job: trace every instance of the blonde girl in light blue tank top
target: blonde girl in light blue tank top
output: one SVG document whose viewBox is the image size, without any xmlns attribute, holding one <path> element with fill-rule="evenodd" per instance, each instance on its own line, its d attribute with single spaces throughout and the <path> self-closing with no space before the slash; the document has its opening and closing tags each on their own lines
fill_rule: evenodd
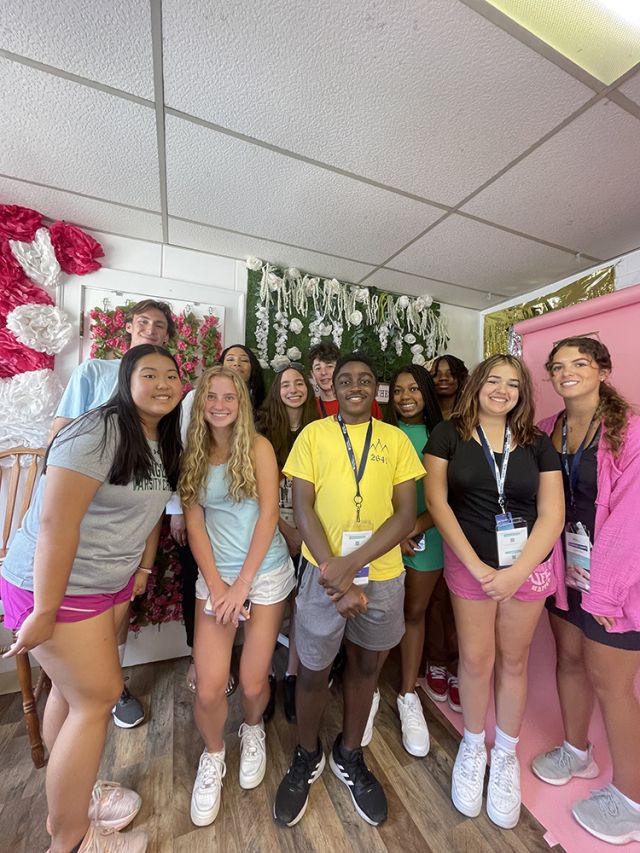
<svg viewBox="0 0 640 853">
<path fill-rule="evenodd" d="M 228 703 L 225 691 L 229 677 L 232 647 L 240 621 L 244 626 L 244 642 L 240 664 L 240 686 L 244 721 L 241 726 L 240 786 L 247 789 L 260 785 L 266 770 L 265 732 L 262 715 L 269 698 L 268 673 L 286 599 L 296 581 L 286 544 L 278 529 L 279 509 L 278 505 L 279 473 L 275 454 L 269 441 L 256 433 L 246 385 L 235 372 L 218 365 L 204 372 L 196 389 L 179 487 L 190 547 L 199 566 L 194 647 L 196 681 L 195 722 L 205 744 L 192 793 L 191 818 L 198 827 L 213 823 L 220 807 L 223 778 L 226 772 L 224 734 Z"/>
</svg>

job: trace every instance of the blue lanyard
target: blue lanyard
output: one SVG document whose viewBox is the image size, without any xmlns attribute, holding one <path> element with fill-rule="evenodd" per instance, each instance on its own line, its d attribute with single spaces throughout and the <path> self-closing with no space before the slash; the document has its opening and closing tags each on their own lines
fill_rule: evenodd
<svg viewBox="0 0 640 853">
<path fill-rule="evenodd" d="M 570 468 L 568 457 L 568 439 L 567 416 L 566 411 L 563 413 L 562 426 L 562 443 L 561 452 L 563 468 L 568 480 L 571 509 L 575 508 L 575 493 L 579 480 L 579 467 L 582 456 L 585 449 L 588 435 L 595 418 L 592 419 L 588 427 L 585 435 L 581 443 L 575 453 Z"/>
<path fill-rule="evenodd" d="M 480 439 L 481 445 L 490 468 L 495 477 L 498 493 L 498 501 L 503 515 L 506 511 L 505 486 L 508 465 L 511 448 L 510 449 L 512 435 L 510 426 L 506 426 L 505 431 L 503 449 L 503 457 L 501 469 L 499 469 L 493 452 L 481 426 L 478 423 L 476 430 Z"/>
<path fill-rule="evenodd" d="M 360 485 L 366 466 L 372 438 L 372 419 L 370 418 L 364 444 L 359 467 L 356 464 L 356 458 L 346 425 L 340 413 L 338 413 L 337 420 L 340 426 L 353 472 L 356 485 L 356 494 L 354 498 L 354 502 L 356 506 L 356 522 L 360 523 L 360 511 L 363 501 L 360 491 Z"/>
</svg>

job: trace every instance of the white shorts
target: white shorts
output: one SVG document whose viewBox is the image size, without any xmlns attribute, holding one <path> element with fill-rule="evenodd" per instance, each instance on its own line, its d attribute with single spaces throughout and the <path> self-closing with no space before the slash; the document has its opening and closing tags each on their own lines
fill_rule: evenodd
<svg viewBox="0 0 640 853">
<path fill-rule="evenodd" d="M 295 587 L 296 581 L 292 559 L 288 557 L 286 562 L 276 569 L 258 574 L 254 579 L 247 597 L 256 605 L 271 605 L 283 601 Z M 195 589 L 196 599 L 205 601 L 209 596 L 209 590 L 203 575 L 199 571 Z M 234 581 L 236 577 L 222 577 L 224 582 L 230 584 Z"/>
</svg>

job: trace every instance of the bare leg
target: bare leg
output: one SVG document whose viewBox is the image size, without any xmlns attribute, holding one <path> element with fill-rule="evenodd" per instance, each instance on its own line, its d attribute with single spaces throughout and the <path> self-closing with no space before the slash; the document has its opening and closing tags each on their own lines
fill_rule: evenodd
<svg viewBox="0 0 640 853">
<path fill-rule="evenodd" d="M 640 704 L 635 694 L 634 683 L 640 664 L 640 652 L 616 649 L 584 638 L 584 645 L 587 670 L 602 710 L 613 766 L 613 784 L 634 802 L 640 803 Z"/>
<path fill-rule="evenodd" d="M 271 605 L 253 605 L 250 619 L 245 625 L 245 639 L 240 662 L 240 685 L 242 692 L 242 702 L 245 722 L 251 726 L 258 724 L 269 700 L 270 690 L 268 680 L 273 652 L 284 611 L 286 599 L 279 603 Z"/>
<path fill-rule="evenodd" d="M 484 731 L 490 695 L 490 685 L 495 659 L 495 628 L 497 608 L 496 603 L 489 599 L 473 600 L 464 599 L 452 594 L 452 601 L 458 635 L 460 659 L 459 664 L 459 685 L 465 729 L 476 734 Z"/>
<path fill-rule="evenodd" d="M 347 659 L 343 680 L 344 707 L 343 716 L 343 743 L 345 750 L 353 750 L 359 748 L 361 743 L 370 710 L 373 693 L 376 687 L 379 668 L 379 656 L 383 653 L 364 649 L 348 640 L 345 640 Z"/>
<path fill-rule="evenodd" d="M 497 649 L 495 673 L 496 721 L 501 730 L 512 737 L 518 737 L 526 703 L 529 652 L 534 633 L 544 606 L 544 601 L 520 601 L 514 598 L 499 604 L 496 623 L 496 643 Z"/>
<path fill-rule="evenodd" d="M 289 643 L 287 671 L 290 675 L 298 675 L 299 659 L 295 643 L 295 605 L 296 594 L 294 589 L 289 598 L 290 612 Z"/>
<path fill-rule="evenodd" d="M 442 573 L 430 598 L 426 615 L 426 632 L 423 658 L 420 669 L 423 670 L 427 661 L 433 665 L 445 667 L 453 674 L 457 674 L 458 646 L 454 616 L 451 603 L 451 598 Z"/>
<path fill-rule="evenodd" d="M 57 623 L 52 639 L 37 648 L 34 653 L 70 709 L 58 730 L 49 756 L 46 784 L 50 828 L 52 833 L 51 853 L 67 853 L 84 837 L 89 824 L 88 809 L 103 750 L 110 713 L 122 690 L 122 679 L 116 641 L 116 623 L 126 603 L 93 618 L 73 623 Z"/>
<path fill-rule="evenodd" d="M 425 637 L 425 617 L 430 598 L 441 574 L 440 571 L 421 572 L 407 567 L 405 578 L 405 594 L 404 603 L 405 633 L 400 643 L 402 667 L 401 695 L 415 690 L 415 683 L 418 676 Z"/>
<path fill-rule="evenodd" d="M 579 628 L 554 614 L 550 614 L 550 624 L 555 638 L 557 655 L 556 678 L 566 741 L 579 750 L 588 750 L 588 730 L 593 711 L 595 696 L 586 667 L 584 648 L 585 640 L 583 633 Z"/>
<path fill-rule="evenodd" d="M 52 686 L 46 704 L 43 717 L 43 739 L 50 754 L 59 732 L 67 717 L 69 710 L 68 703 L 56 686 L 52 682 Z"/>
<path fill-rule="evenodd" d="M 304 749 L 311 753 L 315 753 L 317 746 L 319 731 L 323 713 L 329 697 L 328 678 L 331 669 L 331 665 L 319 671 L 307 669 L 301 661 L 297 680 L 295 695 L 299 742 Z"/>
<path fill-rule="evenodd" d="M 194 720 L 209 752 L 218 752 L 224 748 L 224 727 L 228 712 L 228 702 L 225 692 L 229 678 L 231 655 L 236 629 L 233 625 L 219 625 L 214 617 L 204 614 L 203 610 L 205 602 L 197 599 L 195 615 L 194 657 L 196 669 L 196 698 L 194 708 Z"/>
</svg>

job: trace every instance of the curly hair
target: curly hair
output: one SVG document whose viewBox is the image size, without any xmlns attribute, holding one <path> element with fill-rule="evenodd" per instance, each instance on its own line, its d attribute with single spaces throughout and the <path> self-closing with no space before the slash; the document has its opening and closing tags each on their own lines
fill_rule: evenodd
<svg viewBox="0 0 640 853">
<path fill-rule="evenodd" d="M 516 357 L 506 354 L 496 354 L 484 360 L 473 370 L 464 388 L 459 401 L 450 419 L 462 439 L 467 440 L 471 438 L 474 428 L 479 424 L 479 392 L 494 368 L 502 364 L 507 364 L 516 370 L 519 380 L 519 395 L 517 404 L 508 415 L 508 420 L 514 439 L 518 446 L 527 446 L 532 444 L 540 433 L 534 422 L 533 388 L 530 374 L 524 363 Z"/>
<path fill-rule="evenodd" d="M 300 429 L 304 428 L 307 424 L 319 418 L 318 412 L 313 389 L 303 369 L 291 365 L 285 369 L 276 373 L 275 377 L 262 408 L 256 417 L 256 427 L 271 443 L 274 449 L 279 469 L 283 468 L 294 441 L 299 432 L 295 432 L 291 430 L 286 406 L 281 397 L 281 384 L 284 373 L 290 370 L 296 371 L 304 380 L 307 391 L 307 398 L 304 404 L 300 407 L 301 413 Z"/>
<path fill-rule="evenodd" d="M 442 420 L 442 415 L 433 380 L 429 372 L 423 366 L 415 364 L 407 364 L 395 371 L 389 383 L 389 400 L 385 421 L 397 427 L 398 419 L 394 401 L 394 387 L 399 376 L 403 373 L 411 374 L 420 391 L 424 404 L 422 415 L 425 426 L 429 433 L 433 430 L 434 426 Z"/>
<path fill-rule="evenodd" d="M 217 364 L 204 371 L 197 382 L 178 488 L 178 493 L 184 506 L 191 507 L 201 501 L 208 474 L 210 451 L 216 436 L 205 418 L 205 408 L 211 380 L 222 377 L 231 379 L 238 396 L 238 415 L 233 427 L 230 446 L 230 454 L 227 461 L 226 478 L 229 497 L 235 502 L 257 497 L 254 447 L 256 434 L 248 388 L 236 372 Z"/>
<path fill-rule="evenodd" d="M 599 389 L 599 404 L 595 414 L 601 417 L 605 427 L 605 439 L 614 456 L 618 456 L 624 440 L 624 435 L 631 411 L 630 405 L 626 399 L 621 396 L 613 386 L 606 381 L 601 381 Z M 596 363 L 599 369 L 610 371 L 612 367 L 611 356 L 606 346 L 596 339 L 588 337 L 577 336 L 563 339 L 556 343 L 549 354 L 545 367 L 550 375 L 555 355 L 562 347 L 573 347 L 578 349 L 580 353 L 589 357 Z"/>
<path fill-rule="evenodd" d="M 265 398 L 266 392 L 263 371 L 259 361 L 255 354 L 250 348 L 243 344 L 232 344 L 224 349 L 220 356 L 218 364 L 223 365 L 229 350 L 237 348 L 243 350 L 249 359 L 251 367 L 251 371 L 248 383 L 248 388 L 252 407 L 254 414 L 259 409 Z"/>
<path fill-rule="evenodd" d="M 430 373 L 434 380 L 438 369 L 439 364 L 443 361 L 447 363 L 452 377 L 457 381 L 458 385 L 453 405 L 454 410 L 457 407 L 464 387 L 469 377 L 469 371 L 464 361 L 457 357 L 449 354 L 445 354 L 436 358 L 431 364 Z"/>
</svg>

